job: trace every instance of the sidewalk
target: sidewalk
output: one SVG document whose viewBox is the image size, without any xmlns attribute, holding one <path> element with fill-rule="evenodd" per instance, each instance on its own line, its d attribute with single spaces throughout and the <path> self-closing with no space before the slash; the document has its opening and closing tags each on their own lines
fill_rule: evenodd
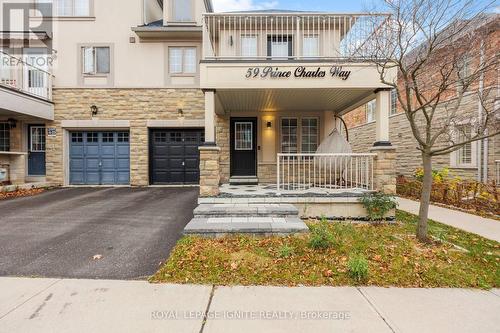
<svg viewBox="0 0 500 333">
<path fill-rule="evenodd" d="M 218 333 L 223 332 L 319 332 L 500 332 L 500 290 L 485 291 L 454 289 L 355 288 L 305 287 L 294 288 L 276 287 L 222 287 L 179 285 L 155 285 L 142 281 L 74 280 L 11 278 L 0 278 L 0 332 L 168 332 Z M 206 314 L 208 319 L 204 325 L 202 317 Z"/>
<path fill-rule="evenodd" d="M 475 215 L 433 205 L 431 205 L 429 209 L 429 218 L 435 221 L 451 226 L 482 236 L 482 237 L 500 242 L 500 221 L 496 221 L 492 219 L 485 218 Z M 418 215 L 420 202 L 398 197 L 397 200 L 399 205 L 398 209 L 417 215 Z"/>
</svg>

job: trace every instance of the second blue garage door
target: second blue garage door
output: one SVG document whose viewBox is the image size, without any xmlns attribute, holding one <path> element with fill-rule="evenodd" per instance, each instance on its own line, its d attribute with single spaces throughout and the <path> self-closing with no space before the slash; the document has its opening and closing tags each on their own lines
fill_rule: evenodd
<svg viewBox="0 0 500 333">
<path fill-rule="evenodd" d="M 70 148 L 70 185 L 126 185 L 130 183 L 130 145 L 129 132 L 120 131 L 108 132 L 70 132 L 69 144 Z"/>
</svg>

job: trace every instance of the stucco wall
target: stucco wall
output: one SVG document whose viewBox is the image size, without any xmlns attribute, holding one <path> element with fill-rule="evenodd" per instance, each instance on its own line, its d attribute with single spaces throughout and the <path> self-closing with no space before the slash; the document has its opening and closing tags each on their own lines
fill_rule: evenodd
<svg viewBox="0 0 500 333">
<path fill-rule="evenodd" d="M 63 152 L 65 143 L 63 137 L 64 130 L 61 126 L 61 120 L 91 120 L 90 105 L 97 105 L 100 113 L 93 119 L 106 120 L 128 120 L 130 124 L 130 157 L 131 185 L 144 186 L 149 184 L 148 130 L 147 125 L 147 120 L 178 120 L 177 108 L 183 108 L 185 120 L 204 120 L 204 96 L 202 91 L 197 89 L 54 89 L 55 112 L 56 118 L 54 122 L 47 123 L 47 127 L 54 127 L 58 130 L 56 137 L 47 137 L 47 181 L 58 184 L 65 184 L 65 177 L 64 173 L 68 168 L 67 161 L 64 156 L 68 152 Z"/>
</svg>

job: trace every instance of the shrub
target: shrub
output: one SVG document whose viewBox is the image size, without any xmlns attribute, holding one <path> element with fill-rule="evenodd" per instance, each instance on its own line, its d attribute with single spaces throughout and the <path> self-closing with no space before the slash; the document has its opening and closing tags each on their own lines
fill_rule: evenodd
<svg viewBox="0 0 500 333">
<path fill-rule="evenodd" d="M 284 244 L 278 250 L 278 257 L 281 258 L 288 258 L 294 255 L 294 248 L 288 245 Z"/>
<path fill-rule="evenodd" d="M 321 222 L 316 225 L 311 227 L 311 234 L 309 242 L 309 247 L 316 249 L 326 249 L 330 247 L 334 244 L 334 235 L 329 228 L 328 222 L 327 222 L 326 218 L 322 218 Z"/>
<path fill-rule="evenodd" d="M 364 256 L 360 255 L 356 255 L 352 257 L 351 257 L 348 262 L 348 268 L 349 276 L 358 282 L 360 282 L 366 280 L 368 276 L 369 266 L 367 259 Z"/>
<path fill-rule="evenodd" d="M 448 178 L 449 173 L 449 169 L 447 168 L 442 168 L 444 169 L 437 170 L 433 170 L 432 172 L 433 182 L 436 183 L 440 183 L 444 181 Z M 419 168 L 414 172 L 415 179 L 421 182 L 423 181 L 424 173 L 423 169 Z"/>
<path fill-rule="evenodd" d="M 382 220 L 387 213 L 392 209 L 396 208 L 397 204 L 395 198 L 392 196 L 381 193 L 376 193 L 374 194 L 366 194 L 361 197 L 359 201 L 361 202 L 367 211 L 369 219 L 372 221 L 377 221 Z"/>
</svg>

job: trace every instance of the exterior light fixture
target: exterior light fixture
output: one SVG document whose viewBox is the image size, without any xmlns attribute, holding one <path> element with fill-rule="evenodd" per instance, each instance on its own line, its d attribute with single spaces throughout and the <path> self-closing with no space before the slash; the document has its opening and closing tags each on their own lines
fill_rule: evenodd
<svg viewBox="0 0 500 333">
<path fill-rule="evenodd" d="M 269 121 L 267 123 L 267 129 L 271 129 L 272 127 L 272 123 L 273 122 Z"/>
<path fill-rule="evenodd" d="M 96 116 L 97 115 L 99 110 L 97 106 L 95 105 L 93 105 L 90 107 L 92 116 Z"/>
<path fill-rule="evenodd" d="M 180 108 L 177 110 L 178 114 L 178 119 L 181 123 L 183 122 L 185 118 L 183 109 L 181 108 Z"/>
<path fill-rule="evenodd" d="M 9 118 L 7 121 L 8 124 L 10 129 L 12 129 L 16 128 L 17 124 L 17 120 L 12 118 Z"/>
</svg>

